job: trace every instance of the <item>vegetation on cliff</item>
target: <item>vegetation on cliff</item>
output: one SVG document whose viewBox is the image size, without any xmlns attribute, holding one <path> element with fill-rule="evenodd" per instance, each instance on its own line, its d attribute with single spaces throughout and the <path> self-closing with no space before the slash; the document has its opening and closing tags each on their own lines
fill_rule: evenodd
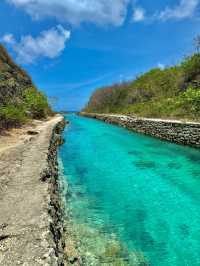
<svg viewBox="0 0 200 266">
<path fill-rule="evenodd" d="M 32 82 L 31 79 L 27 73 L 17 65 L 16 65 L 8 54 L 5 48 L 0 44 L 0 130 L 18 126 L 25 122 L 29 119 L 39 119 L 47 117 L 52 112 L 47 100 L 46 96 L 41 92 L 39 92 Z"/>
<path fill-rule="evenodd" d="M 155 68 L 144 74 L 143 74 L 134 80 L 123 84 L 116 84 L 112 86 L 99 89 L 94 92 L 84 110 L 85 112 L 108 113 L 120 113 L 147 117 L 170 118 L 184 118 L 188 119 L 199 120 L 200 116 L 200 53 L 196 53 L 191 56 L 183 60 L 183 62 L 176 66 L 170 67 L 163 69 Z"/>
</svg>

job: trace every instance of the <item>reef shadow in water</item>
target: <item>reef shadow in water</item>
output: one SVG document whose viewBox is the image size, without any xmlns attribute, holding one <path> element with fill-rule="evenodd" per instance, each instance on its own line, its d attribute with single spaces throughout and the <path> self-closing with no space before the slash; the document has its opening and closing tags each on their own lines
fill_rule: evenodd
<svg viewBox="0 0 200 266">
<path fill-rule="evenodd" d="M 146 160 L 140 160 L 136 161 L 133 161 L 133 163 L 136 167 L 141 169 L 141 170 L 149 168 L 149 169 L 153 169 L 156 168 L 157 165 L 156 164 L 154 161 Z"/>
</svg>

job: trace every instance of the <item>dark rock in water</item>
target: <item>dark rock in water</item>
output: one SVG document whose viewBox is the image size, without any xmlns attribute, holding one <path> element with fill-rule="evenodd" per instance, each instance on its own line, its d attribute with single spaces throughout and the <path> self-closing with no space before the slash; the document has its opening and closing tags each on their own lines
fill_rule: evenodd
<svg viewBox="0 0 200 266">
<path fill-rule="evenodd" d="M 134 150 L 133 151 L 129 151 L 128 154 L 131 155 L 137 156 L 141 156 L 142 153 L 138 151 Z"/>
<path fill-rule="evenodd" d="M 198 179 L 199 181 L 200 175 L 200 171 L 198 170 L 193 170 L 192 172 L 192 176 L 194 179 Z"/>
<path fill-rule="evenodd" d="M 68 199 L 72 197 L 72 192 L 68 189 L 66 193 L 65 194 L 65 198 Z"/>
<path fill-rule="evenodd" d="M 82 181 L 81 183 L 79 179 L 78 181 L 73 184 L 77 187 L 80 187 L 82 185 Z"/>
<path fill-rule="evenodd" d="M 145 232 L 142 232 L 140 239 L 141 243 L 141 247 L 142 246 L 144 251 L 150 250 L 154 249 L 156 243 L 153 238 L 149 233 L 144 231 Z"/>
<path fill-rule="evenodd" d="M 88 170 L 86 168 L 82 167 L 78 167 L 77 166 L 76 171 L 78 175 L 83 177 L 84 175 L 88 173 Z"/>
<path fill-rule="evenodd" d="M 82 167 L 76 167 L 76 172 L 78 179 L 78 183 L 81 185 L 85 183 L 85 179 L 88 172 L 88 170 L 86 168 Z"/>
<path fill-rule="evenodd" d="M 103 196 L 104 194 L 104 192 L 102 191 L 96 191 L 95 194 L 96 197 L 99 198 Z"/>
<path fill-rule="evenodd" d="M 136 218 L 137 218 L 139 222 L 144 222 L 147 218 L 147 214 L 144 210 L 140 209 L 137 209 L 136 212 Z"/>
<path fill-rule="evenodd" d="M 170 164 L 169 162 L 167 166 L 170 168 L 175 169 L 180 169 L 181 168 L 181 164 L 174 162 L 170 162 Z"/>
<path fill-rule="evenodd" d="M 80 191 L 78 191 L 77 193 L 76 191 L 76 196 L 79 197 L 85 197 L 85 193 L 84 193 Z"/>
<path fill-rule="evenodd" d="M 180 225 L 179 227 L 181 234 L 182 238 L 185 238 L 189 236 L 190 234 L 189 226 L 185 224 Z"/>
<path fill-rule="evenodd" d="M 163 242 L 155 242 L 154 249 L 155 250 L 157 250 L 162 258 L 164 259 L 167 255 L 168 257 L 169 252 L 167 248 L 167 243 Z"/>
<path fill-rule="evenodd" d="M 192 154 L 188 154 L 187 156 L 189 159 L 190 160 L 193 162 L 195 162 L 200 163 L 200 157 L 198 153 L 198 155 Z"/>
<path fill-rule="evenodd" d="M 139 160 L 141 161 L 133 161 L 133 164 L 139 168 L 141 169 L 152 168 L 156 168 L 156 163 L 153 161 L 143 160 Z"/>
</svg>

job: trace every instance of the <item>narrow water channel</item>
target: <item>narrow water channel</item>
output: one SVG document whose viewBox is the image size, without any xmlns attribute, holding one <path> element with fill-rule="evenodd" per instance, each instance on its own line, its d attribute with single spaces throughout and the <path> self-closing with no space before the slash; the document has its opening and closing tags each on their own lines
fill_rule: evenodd
<svg viewBox="0 0 200 266">
<path fill-rule="evenodd" d="M 200 150 L 174 144 L 143 135 L 130 132 L 125 129 L 98 121 L 73 115 L 65 117 L 71 122 L 64 132 L 66 143 L 61 147 L 60 156 L 66 178 L 73 195 L 70 206 L 73 217 L 80 224 L 85 224 L 92 228 L 97 228 L 102 232 L 115 236 L 131 251 L 141 252 L 151 266 L 200 266 Z"/>
</svg>

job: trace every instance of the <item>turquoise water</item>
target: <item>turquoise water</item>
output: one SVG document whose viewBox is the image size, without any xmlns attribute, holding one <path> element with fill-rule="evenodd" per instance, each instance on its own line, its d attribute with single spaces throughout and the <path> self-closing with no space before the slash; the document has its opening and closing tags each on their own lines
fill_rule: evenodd
<svg viewBox="0 0 200 266">
<path fill-rule="evenodd" d="M 70 115 L 66 117 L 70 122 L 70 126 L 65 129 L 64 136 L 67 142 L 61 147 L 60 155 L 64 167 L 64 171 L 72 193 L 71 206 L 73 216 L 81 223 L 86 223 L 90 226 L 99 228 L 107 233 L 113 233 L 132 250 L 142 251 L 151 266 L 200 266 L 200 151 L 192 148 L 181 146 L 131 132 L 122 128 L 91 119 Z"/>
</svg>

